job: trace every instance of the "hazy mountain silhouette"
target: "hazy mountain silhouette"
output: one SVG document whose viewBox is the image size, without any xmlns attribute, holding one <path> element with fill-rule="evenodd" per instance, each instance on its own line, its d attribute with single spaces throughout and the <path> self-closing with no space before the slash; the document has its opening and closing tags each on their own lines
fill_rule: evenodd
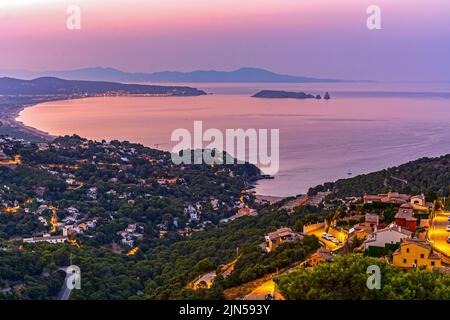
<svg viewBox="0 0 450 320">
<path fill-rule="evenodd" d="M 297 83 L 323 83 L 344 82 L 343 80 L 315 78 L 309 77 L 278 74 L 264 69 L 247 67 L 232 71 L 201 70 L 189 72 L 167 71 L 148 73 L 138 73 L 126 72 L 113 68 L 93 67 L 71 70 L 40 72 L 32 72 L 24 70 L 0 70 L 0 75 L 18 77 L 29 79 L 39 77 L 56 77 L 69 80 L 115 81 L 126 82 L 262 82 Z"/>
</svg>

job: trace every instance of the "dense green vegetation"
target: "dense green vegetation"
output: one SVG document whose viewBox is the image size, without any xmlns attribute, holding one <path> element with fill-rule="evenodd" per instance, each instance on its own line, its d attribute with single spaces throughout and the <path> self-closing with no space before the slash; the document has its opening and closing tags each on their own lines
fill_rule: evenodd
<svg viewBox="0 0 450 320">
<path fill-rule="evenodd" d="M 224 290 L 253 280 L 303 261 L 319 247 L 318 239 L 306 236 L 301 241 L 285 244 L 268 254 L 261 249 L 265 234 L 284 226 L 300 231 L 305 224 L 321 221 L 341 213 L 336 206 L 302 206 L 289 213 L 278 206 L 258 206 L 253 196 L 245 191 L 259 174 L 259 170 L 253 165 L 173 165 L 169 154 L 127 142 L 94 142 L 74 136 L 58 138 L 45 149 L 34 144 L 5 140 L 0 147 L 9 158 L 20 153 L 24 163 L 16 167 L 0 167 L 0 200 L 3 207 L 0 213 L 0 299 L 54 299 L 63 283 L 64 273 L 58 269 L 73 264 L 80 267 L 82 276 L 82 290 L 74 290 L 70 299 L 221 299 Z M 302 269 L 279 279 L 280 287 L 287 298 L 322 299 L 421 298 L 424 294 L 418 286 L 432 286 L 431 297 L 447 297 L 448 278 L 438 274 L 419 270 L 410 274 L 397 271 L 375 259 L 351 255 L 337 258 L 335 263 L 318 265 L 313 271 Z M 448 194 L 449 173 L 447 158 L 423 159 L 398 167 L 313 188 L 310 193 L 333 188 L 335 195 L 343 196 L 386 191 L 385 177 L 390 176 L 408 180 L 407 184 L 394 179 L 388 183 L 400 183 L 394 191 L 417 193 L 424 190 L 428 198 Z M 64 244 L 22 244 L 21 239 L 48 232 L 60 236 L 64 225 L 84 223 L 95 219 L 95 226 L 71 236 L 81 247 Z M 238 254 L 239 258 L 231 275 L 225 279 L 219 277 L 211 289 L 191 290 L 187 285 L 199 276 L 234 260 Z M 366 270 L 368 264 L 379 264 L 383 271 L 383 289 L 368 292 L 365 288 Z M 387 222 L 392 221 L 397 207 L 385 204 L 355 205 L 360 212 L 378 212 Z M 229 223 L 220 223 L 221 219 L 234 215 L 244 204 L 258 210 L 258 216 L 241 218 Z M 142 228 L 141 238 L 133 238 L 134 246 L 124 244 L 120 235 L 132 223 Z M 50 221 L 53 212 L 49 208 L 40 210 L 43 205 L 54 208 L 59 223 L 54 231 L 41 221 Z M 198 218 L 193 219 L 186 212 L 186 207 L 200 205 Z M 76 222 L 67 221 L 73 208 L 77 209 Z M 125 255 L 132 246 L 139 250 L 132 256 Z M 8 213 L 3 208 L 17 208 L 14 213 Z M 192 234 L 188 237 L 179 232 L 187 230 Z M 407 290 L 399 291 L 404 282 Z M 430 173 L 434 179 L 423 178 Z"/>
<path fill-rule="evenodd" d="M 353 300 L 372 299 L 395 300 L 399 299 L 414 300 L 450 299 L 450 276 L 437 271 L 430 271 L 422 269 L 418 269 L 411 271 L 401 271 L 376 258 L 366 257 L 359 254 L 337 256 L 333 262 L 320 264 L 311 270 L 303 268 L 277 279 L 280 290 L 286 298 L 291 299 L 316 300 L 321 299 Z M 381 289 L 369 290 L 367 286 L 368 275 L 366 271 L 370 265 L 376 265 L 380 267 L 381 275 Z"/>
<path fill-rule="evenodd" d="M 272 254 L 264 254 L 259 246 L 264 240 L 263 235 L 282 226 L 295 226 L 300 227 L 304 224 L 317 219 L 319 213 L 307 213 L 300 210 L 290 215 L 276 210 L 266 212 L 259 217 L 245 218 L 195 234 L 190 238 L 182 239 L 170 238 L 157 240 L 152 248 L 144 249 L 132 257 L 126 257 L 112 253 L 107 248 L 84 246 L 78 249 L 68 245 L 52 245 L 48 244 L 28 245 L 23 252 L 8 244 L 0 254 L 0 277 L 4 285 L 22 284 L 27 288 L 33 288 L 33 295 L 23 289 L 17 297 L 29 299 L 54 297 L 62 283 L 63 272 L 54 272 L 61 266 L 77 264 L 82 269 L 82 290 L 73 292 L 73 299 L 189 299 L 199 298 L 208 299 L 221 297 L 223 289 L 252 280 L 303 259 L 318 248 L 317 238 L 307 237 L 302 241 L 282 246 Z M 240 258 L 235 271 L 230 278 L 219 282 L 210 290 L 193 291 L 186 288 L 187 283 L 205 272 L 213 270 L 220 265 L 232 261 L 236 256 L 236 250 L 240 247 Z M 3 298 L 11 298 L 9 294 L 4 294 Z"/>
</svg>

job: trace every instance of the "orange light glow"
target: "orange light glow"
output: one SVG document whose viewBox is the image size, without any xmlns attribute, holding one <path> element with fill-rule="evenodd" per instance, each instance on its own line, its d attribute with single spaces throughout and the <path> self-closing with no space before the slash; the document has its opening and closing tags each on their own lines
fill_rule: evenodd
<svg viewBox="0 0 450 320">
<path fill-rule="evenodd" d="M 139 251 L 139 247 L 136 247 L 127 252 L 126 256 L 130 256 L 134 255 Z"/>
<path fill-rule="evenodd" d="M 51 208 L 52 212 L 53 211 L 51 219 L 50 218 L 51 229 L 50 231 L 51 233 L 56 232 L 58 223 L 57 211 L 56 208 L 52 207 Z"/>
</svg>

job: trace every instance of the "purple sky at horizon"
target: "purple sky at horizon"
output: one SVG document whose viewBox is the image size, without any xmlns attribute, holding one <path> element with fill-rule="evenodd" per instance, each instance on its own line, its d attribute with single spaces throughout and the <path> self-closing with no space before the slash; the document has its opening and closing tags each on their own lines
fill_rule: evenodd
<svg viewBox="0 0 450 320">
<path fill-rule="evenodd" d="M 198 0 L 0 0 L 0 69 L 60 70 L 94 66 L 114 67 L 126 71 L 140 71 L 145 72 L 167 70 L 188 71 L 202 69 L 231 70 L 246 66 L 260 67 L 281 73 L 329 78 L 407 81 L 450 81 L 450 1 L 444 0 Z M 366 9 L 371 3 L 381 7 L 382 30 L 368 30 L 366 26 Z M 67 30 L 66 25 L 68 5 L 79 5 L 81 9 L 81 30 Z"/>
</svg>

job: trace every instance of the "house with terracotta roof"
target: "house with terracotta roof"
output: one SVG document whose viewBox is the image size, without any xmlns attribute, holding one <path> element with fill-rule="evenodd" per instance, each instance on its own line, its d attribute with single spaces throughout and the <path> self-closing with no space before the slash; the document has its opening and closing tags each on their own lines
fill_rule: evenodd
<svg viewBox="0 0 450 320">
<path fill-rule="evenodd" d="M 412 268 L 425 266 L 427 269 L 440 268 L 441 266 L 441 258 L 438 254 L 434 253 L 432 248 L 430 244 L 427 240 L 423 239 L 407 239 L 402 242 L 399 249 L 396 250 L 393 254 L 393 259 L 392 264 L 397 267 L 406 268 Z"/>
<path fill-rule="evenodd" d="M 374 202 L 384 203 L 401 204 L 408 203 L 411 197 L 410 195 L 397 193 L 398 192 L 390 192 L 386 194 L 370 195 L 365 195 L 363 196 L 363 200 L 365 204 L 376 203 Z"/>
<path fill-rule="evenodd" d="M 287 228 L 285 227 L 277 230 L 273 232 L 269 233 L 265 236 L 265 250 L 266 252 L 270 252 L 274 250 L 283 243 L 297 241 L 295 240 L 299 240 L 303 237 L 300 234 L 293 232 L 291 228 Z"/>
<path fill-rule="evenodd" d="M 395 223 L 396 225 L 413 232 L 416 230 L 417 226 L 417 218 L 414 217 L 414 210 L 412 204 L 408 203 L 401 205 L 397 213 L 394 218 L 395 218 Z"/>
</svg>

